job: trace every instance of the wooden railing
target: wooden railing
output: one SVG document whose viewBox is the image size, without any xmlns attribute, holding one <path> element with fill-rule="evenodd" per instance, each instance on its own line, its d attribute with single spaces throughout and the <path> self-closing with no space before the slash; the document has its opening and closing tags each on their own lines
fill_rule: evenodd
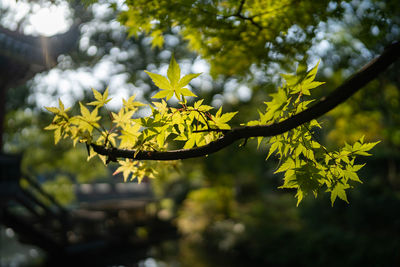
<svg viewBox="0 0 400 267">
<path fill-rule="evenodd" d="M 63 249 L 67 243 L 67 233 L 70 228 L 70 221 L 68 212 L 50 195 L 44 191 L 36 181 L 28 175 L 21 175 L 20 168 L 21 157 L 1 154 L 0 157 L 0 197 L 1 201 L 0 208 L 0 223 L 15 230 L 25 242 L 34 244 L 47 251 L 55 252 Z M 26 186 L 22 186 L 22 180 Z"/>
</svg>

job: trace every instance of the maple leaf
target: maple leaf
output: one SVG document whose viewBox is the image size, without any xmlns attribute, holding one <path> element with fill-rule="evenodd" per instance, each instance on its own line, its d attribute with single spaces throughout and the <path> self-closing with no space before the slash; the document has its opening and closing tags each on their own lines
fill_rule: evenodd
<svg viewBox="0 0 400 267">
<path fill-rule="evenodd" d="M 158 74 L 145 71 L 150 77 L 156 86 L 162 89 L 151 98 L 166 98 L 168 101 L 175 93 L 175 95 L 179 101 L 185 96 L 191 96 L 196 97 L 196 95 L 184 86 L 188 85 L 191 80 L 199 76 L 202 73 L 184 75 L 186 76 L 180 78 L 181 73 L 180 68 L 175 59 L 172 57 L 167 71 L 167 75 L 168 79 L 163 76 Z"/>
<path fill-rule="evenodd" d="M 140 134 L 139 129 L 140 131 L 141 125 L 136 123 L 136 124 L 133 125 L 129 124 L 124 125 L 123 130 L 121 130 L 121 134 L 119 137 L 121 140 L 120 147 L 127 148 L 131 148 L 135 146 L 137 142 L 138 137 Z"/>
<path fill-rule="evenodd" d="M 68 112 L 70 109 L 71 108 L 65 109 L 64 105 L 61 100 L 60 98 L 59 100 L 59 108 L 55 107 L 45 107 L 48 111 L 56 115 L 67 118 L 68 120 L 68 116 L 66 112 Z"/>
<path fill-rule="evenodd" d="M 153 104 L 156 108 L 160 114 L 164 114 L 168 112 L 169 108 L 168 109 L 167 104 L 163 99 L 161 103 L 159 102 L 152 102 Z"/>
<path fill-rule="evenodd" d="M 136 111 L 140 106 L 144 106 L 144 104 L 140 102 L 136 101 L 134 101 L 136 97 L 136 94 L 132 96 L 126 101 L 125 99 L 121 100 L 123 101 L 123 106 L 128 110 L 132 110 Z"/>
<path fill-rule="evenodd" d="M 101 118 L 102 117 L 98 116 L 98 110 L 97 106 L 91 113 L 81 102 L 79 102 L 80 106 L 81 116 L 78 116 L 72 117 L 70 121 L 79 127 L 79 129 L 83 132 L 87 131 L 90 133 L 92 132 L 94 127 L 98 128 L 99 126 L 98 122 Z"/>
<path fill-rule="evenodd" d="M 94 96 L 96 100 L 89 103 L 86 105 L 92 105 L 97 107 L 101 107 L 108 103 L 110 100 L 111 102 L 111 98 L 108 98 L 108 86 L 103 94 L 102 94 L 93 88 L 92 89 Z"/>
<path fill-rule="evenodd" d="M 66 113 L 69 109 L 69 108 L 65 110 L 64 107 L 63 103 L 59 99 L 59 104 L 60 108 L 52 107 L 47 107 L 45 108 L 54 114 L 56 114 L 51 124 L 45 127 L 44 129 L 47 130 L 54 130 L 54 135 L 55 145 L 59 142 L 62 137 L 66 137 L 68 135 L 67 132 L 71 130 L 70 124 L 70 120 L 67 114 Z"/>
<path fill-rule="evenodd" d="M 118 162 L 121 166 L 112 174 L 115 175 L 122 172 L 123 173 L 124 181 L 126 182 L 131 175 L 133 176 L 129 179 L 132 180 L 137 177 L 139 184 L 146 177 L 150 178 L 154 178 L 154 174 L 158 172 L 152 168 L 146 167 L 143 163 L 136 161 L 128 159 L 126 159 L 123 161 L 119 160 Z"/>
<path fill-rule="evenodd" d="M 124 181 L 126 182 L 131 174 L 135 172 L 137 169 L 136 164 L 137 166 L 137 161 L 134 161 L 129 159 L 125 159 L 124 161 L 119 160 L 118 162 L 121 166 L 112 174 L 115 175 L 121 172 L 123 173 Z"/>
<path fill-rule="evenodd" d="M 97 143 L 105 144 L 108 143 L 112 145 L 114 147 L 116 146 L 116 142 L 115 137 L 116 139 L 117 135 L 116 133 L 105 132 L 102 132 L 101 136 L 97 139 Z"/>
<path fill-rule="evenodd" d="M 130 120 L 133 115 L 135 111 L 133 110 L 127 112 L 126 113 L 124 109 L 121 109 L 117 114 L 113 112 L 112 111 L 113 122 L 116 123 L 117 126 L 124 127 L 125 125 L 130 123 Z"/>
<path fill-rule="evenodd" d="M 345 189 L 347 189 L 351 187 L 347 184 L 342 184 L 338 182 L 335 186 L 331 191 L 331 202 L 332 206 L 333 206 L 336 199 L 338 197 L 348 203 L 349 203 L 347 199 L 347 198 L 346 194 Z"/>
<path fill-rule="evenodd" d="M 152 48 L 153 48 L 157 47 L 162 48 L 162 47 L 164 43 L 164 38 L 161 30 L 155 30 L 149 35 L 153 38 L 152 41 Z"/>
<path fill-rule="evenodd" d="M 221 115 L 222 111 L 222 106 L 217 112 L 215 116 L 212 116 L 212 120 L 215 125 L 216 126 L 220 129 L 226 129 L 228 130 L 232 128 L 226 123 L 229 121 L 239 112 L 231 112 Z"/>
<path fill-rule="evenodd" d="M 62 136 L 63 126 L 64 125 L 57 124 L 53 124 L 53 123 L 44 128 L 46 130 L 54 130 L 54 136 L 55 144 L 57 144 L 60 140 Z"/>
</svg>

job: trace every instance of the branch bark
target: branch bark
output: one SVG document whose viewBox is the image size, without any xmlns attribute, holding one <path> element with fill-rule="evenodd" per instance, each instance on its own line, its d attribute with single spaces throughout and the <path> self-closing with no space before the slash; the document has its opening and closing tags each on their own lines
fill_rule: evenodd
<svg viewBox="0 0 400 267">
<path fill-rule="evenodd" d="M 108 156 L 110 161 L 116 161 L 117 158 L 129 158 L 137 160 L 175 160 L 199 157 L 214 153 L 230 145 L 238 140 L 253 137 L 266 137 L 275 136 L 286 132 L 323 115 L 345 101 L 368 83 L 374 79 L 400 57 L 400 42 L 396 42 L 386 48 L 380 56 L 371 61 L 326 97 L 319 100 L 316 104 L 300 113 L 284 121 L 270 125 L 252 126 L 239 127 L 228 131 L 221 137 L 217 140 L 203 146 L 190 149 L 184 149 L 168 151 L 138 151 L 135 157 L 136 151 L 123 149 L 109 148 L 91 143 L 92 148 L 99 154 Z"/>
</svg>

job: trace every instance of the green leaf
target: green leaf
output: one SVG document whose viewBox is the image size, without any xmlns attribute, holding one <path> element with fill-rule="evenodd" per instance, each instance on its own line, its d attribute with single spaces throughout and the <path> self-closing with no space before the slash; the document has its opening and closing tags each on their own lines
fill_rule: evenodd
<svg viewBox="0 0 400 267">
<path fill-rule="evenodd" d="M 80 102 L 79 101 L 80 109 L 81 113 L 84 118 L 90 117 L 90 111 Z"/>
<path fill-rule="evenodd" d="M 163 76 L 155 73 L 150 73 L 152 72 L 145 71 L 150 77 L 155 85 L 161 89 L 164 90 L 171 90 L 171 85 L 169 81 Z"/>
<path fill-rule="evenodd" d="M 194 147 L 196 138 L 194 136 L 190 138 L 189 138 L 185 144 L 183 148 L 186 149 L 190 149 L 190 148 Z"/>
<path fill-rule="evenodd" d="M 212 122 L 220 129 L 231 129 L 231 127 L 226 123 L 229 121 L 239 112 L 231 112 L 221 115 L 222 111 L 222 106 L 217 112 L 215 116 L 212 116 Z"/>
<path fill-rule="evenodd" d="M 274 174 L 281 172 L 283 172 L 290 169 L 294 169 L 296 166 L 295 162 L 292 158 L 288 158 L 278 169 L 278 170 L 275 171 Z"/>
<path fill-rule="evenodd" d="M 168 100 L 175 94 L 178 100 L 182 100 L 181 96 L 191 96 L 196 97 L 196 95 L 188 89 L 183 87 L 187 85 L 191 80 L 199 76 L 201 74 L 189 74 L 180 79 L 180 70 L 179 66 L 172 56 L 169 67 L 167 71 L 167 75 L 168 79 L 158 74 L 152 73 L 145 71 L 152 79 L 155 84 L 162 90 L 165 90 L 157 93 L 152 98 L 165 98 Z"/>
<path fill-rule="evenodd" d="M 164 43 L 164 38 L 161 30 L 155 30 L 149 35 L 153 38 L 152 41 L 152 48 L 153 48 L 157 47 L 162 48 L 162 47 Z"/>
<path fill-rule="evenodd" d="M 173 96 L 169 96 L 171 95 L 171 91 L 167 90 L 163 90 L 158 92 L 153 96 L 151 97 L 154 98 L 162 98 L 167 97 L 167 101 L 168 100 Z"/>
<path fill-rule="evenodd" d="M 93 88 L 92 87 L 92 91 L 96 100 L 96 101 L 91 102 L 86 105 L 93 105 L 99 107 L 101 107 L 108 103 L 110 100 L 111 102 L 111 98 L 108 98 L 108 86 L 103 94 L 102 94 Z"/>
<path fill-rule="evenodd" d="M 138 107 L 143 106 L 144 106 L 144 104 L 140 102 L 136 101 L 134 101 L 136 97 L 136 93 L 135 95 L 128 97 L 130 98 L 126 101 L 125 99 L 122 99 L 123 103 L 123 105 L 126 109 L 131 110 L 137 110 Z"/>
<path fill-rule="evenodd" d="M 130 124 L 132 116 L 133 116 L 134 112 L 134 110 L 133 110 L 126 112 L 125 113 L 124 109 L 121 109 L 117 114 L 113 112 L 111 113 L 113 118 L 113 122 L 116 123 L 117 126 L 123 127 L 127 124 Z"/>
<path fill-rule="evenodd" d="M 161 114 L 167 113 L 168 111 L 167 103 L 163 100 L 160 102 L 162 103 L 158 102 L 152 102 L 152 103 Z"/>
<path fill-rule="evenodd" d="M 180 88 L 184 87 L 184 86 L 188 85 L 191 80 L 199 76 L 200 74 L 201 76 L 201 73 L 198 73 L 194 74 L 190 74 L 186 75 L 183 77 L 182 78 L 179 82 L 177 86 Z"/>
<path fill-rule="evenodd" d="M 55 107 L 45 107 L 45 109 L 52 113 L 57 115 L 57 113 L 58 115 L 60 111 L 59 108 Z"/>
<path fill-rule="evenodd" d="M 197 97 L 195 94 L 188 89 L 187 88 L 183 88 L 181 89 L 177 89 L 177 91 L 178 91 L 184 96 L 188 96 Z"/>
<path fill-rule="evenodd" d="M 223 122 L 227 122 L 231 120 L 238 112 L 227 112 L 229 113 L 225 113 L 220 117 L 220 121 Z"/>
<path fill-rule="evenodd" d="M 180 68 L 176 61 L 174 57 L 171 57 L 171 58 L 168 70 L 167 71 L 167 75 L 171 85 L 173 88 L 177 87 L 178 83 L 180 79 Z"/>
<path fill-rule="evenodd" d="M 355 165 L 351 167 L 352 171 L 356 172 L 360 170 L 361 168 L 365 166 L 365 164 L 361 164 L 363 165 Z"/>
<path fill-rule="evenodd" d="M 295 157 L 297 158 L 302 152 L 304 156 L 306 153 L 307 152 L 305 147 L 300 143 L 299 145 L 298 143 L 298 145 L 294 151 L 295 153 Z"/>
<path fill-rule="evenodd" d="M 121 172 L 123 173 L 124 181 L 126 182 L 131 174 L 135 173 L 136 169 L 137 171 L 136 163 L 137 165 L 136 161 L 125 159 L 124 161 L 120 161 L 120 159 L 118 162 L 121 166 L 112 174 L 115 175 Z"/>
<path fill-rule="evenodd" d="M 60 141 L 61 137 L 61 127 L 60 127 L 56 129 L 55 128 L 54 134 L 55 144 L 56 144 Z"/>
<path fill-rule="evenodd" d="M 285 79 L 287 86 L 291 87 L 296 85 L 299 81 L 299 77 L 295 75 L 291 74 L 281 74 L 281 78 L 282 77 Z"/>
<path fill-rule="evenodd" d="M 278 150 L 282 147 L 282 143 L 280 142 L 276 142 L 278 141 L 274 142 L 273 142 L 269 150 L 269 152 L 266 159 L 267 161 L 269 157 L 277 150 L 280 151 Z"/>
<path fill-rule="evenodd" d="M 353 152 L 357 155 L 369 156 L 372 154 L 368 153 L 366 152 L 370 150 L 374 147 L 374 146 L 380 142 L 380 141 L 375 142 L 371 143 L 362 143 L 363 139 L 360 139 L 360 141 L 355 143 L 353 146 L 352 151 Z"/>
<path fill-rule="evenodd" d="M 62 102 L 60 98 L 59 101 L 59 108 L 53 107 L 45 107 L 48 111 L 56 115 L 62 116 L 68 118 L 67 112 L 71 109 L 70 108 L 66 109 L 63 108 L 65 108 L 63 103 Z"/>
<path fill-rule="evenodd" d="M 343 171 L 344 175 L 346 178 L 357 182 L 362 183 L 362 182 L 359 178 L 356 172 L 352 171 L 348 169 Z"/>
<path fill-rule="evenodd" d="M 79 122 L 79 127 L 83 130 L 87 130 L 90 134 L 92 131 L 94 126 L 95 127 L 99 127 L 99 124 L 96 122 L 99 121 L 101 117 L 96 115 L 98 115 L 98 110 L 97 106 L 91 113 L 81 102 L 79 102 L 80 106 L 80 109 L 82 116 L 78 117 L 77 118 Z"/>
<path fill-rule="evenodd" d="M 310 83 L 315 80 L 315 78 L 318 68 L 320 61 L 320 59 L 315 66 L 310 70 L 307 73 L 305 80 L 302 82 L 306 83 Z"/>
<path fill-rule="evenodd" d="M 380 144 L 380 141 L 376 141 L 378 142 L 369 143 L 365 143 L 361 146 L 360 150 L 364 151 L 368 151 L 375 147 L 379 142 Z"/>
<path fill-rule="evenodd" d="M 173 94 L 174 96 L 174 91 L 169 91 L 168 96 L 167 94 L 166 100 L 170 100 L 168 99 L 172 98 Z"/>
<path fill-rule="evenodd" d="M 164 145 L 165 140 L 166 136 L 166 131 L 164 130 L 165 131 L 161 131 L 157 136 L 157 143 L 159 147 L 163 147 Z"/>
<path fill-rule="evenodd" d="M 195 108 L 193 109 L 198 109 L 202 104 L 204 100 L 205 99 L 201 99 L 197 101 L 196 101 L 193 106 Z"/>
<path fill-rule="evenodd" d="M 303 90 L 307 90 L 309 92 L 308 90 L 313 89 L 323 84 L 325 84 L 325 82 L 314 82 L 316 81 L 309 83 L 308 84 L 304 84 L 302 88 Z M 309 93 L 308 94 L 309 96 Z"/>
<path fill-rule="evenodd" d="M 298 188 L 299 186 L 298 182 L 296 178 L 295 171 L 292 169 L 290 169 L 285 172 L 284 180 L 284 184 L 283 185 L 278 187 L 279 189 L 288 188 Z"/>
<path fill-rule="evenodd" d="M 347 184 L 345 184 L 337 183 L 333 189 L 331 191 L 331 205 L 333 206 L 336 199 L 338 197 L 348 203 L 349 203 L 347 199 L 347 198 L 346 194 L 345 189 L 347 189 L 351 187 Z"/>
</svg>

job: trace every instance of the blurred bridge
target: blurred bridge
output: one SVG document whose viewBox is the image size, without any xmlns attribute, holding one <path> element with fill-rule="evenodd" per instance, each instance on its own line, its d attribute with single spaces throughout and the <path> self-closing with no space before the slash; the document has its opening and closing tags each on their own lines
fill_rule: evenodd
<svg viewBox="0 0 400 267">
<path fill-rule="evenodd" d="M 52 252 L 61 249 L 62 246 L 67 243 L 67 233 L 69 226 L 69 218 L 66 210 L 56 203 L 53 197 L 43 191 L 39 185 L 29 178 L 26 178 L 27 186 L 21 186 L 21 175 L 19 166 L 21 160 L 20 156 L 0 155 L 0 222 L 6 226 L 12 228 L 19 233 L 23 241 L 34 244 L 43 249 Z"/>
</svg>

